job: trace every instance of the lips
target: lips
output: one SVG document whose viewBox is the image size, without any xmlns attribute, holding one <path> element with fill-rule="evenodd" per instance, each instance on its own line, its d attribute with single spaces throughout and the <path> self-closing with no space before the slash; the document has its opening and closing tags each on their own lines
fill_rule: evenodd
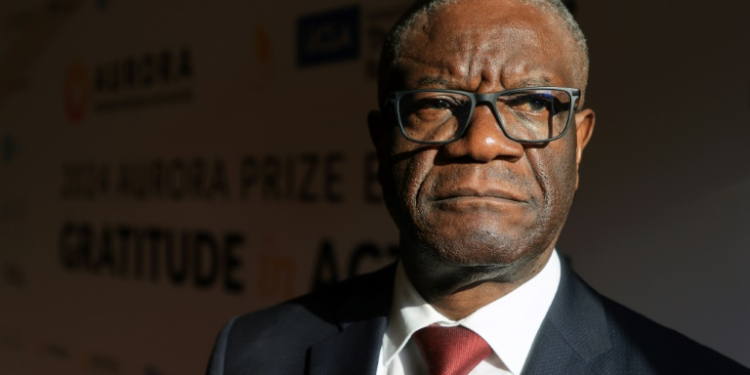
<svg viewBox="0 0 750 375">
<path fill-rule="evenodd" d="M 479 189 L 468 187 L 461 187 L 438 192 L 434 196 L 434 201 L 443 201 L 454 200 L 462 198 L 477 198 L 494 199 L 521 202 L 527 202 L 520 194 L 508 190 L 500 189 Z"/>
</svg>

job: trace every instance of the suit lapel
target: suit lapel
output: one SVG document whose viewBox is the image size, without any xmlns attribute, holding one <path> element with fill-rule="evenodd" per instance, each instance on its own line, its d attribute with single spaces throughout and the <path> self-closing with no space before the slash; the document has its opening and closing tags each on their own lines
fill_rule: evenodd
<svg viewBox="0 0 750 375">
<path fill-rule="evenodd" d="M 354 323 L 344 329 L 337 335 L 312 347 L 310 355 L 310 375 L 376 374 L 383 333 L 386 327 L 386 319 L 384 315 L 379 319 L 375 319 Z"/>
<path fill-rule="evenodd" d="M 542 375 L 555 374 L 578 375 L 587 373 L 586 361 L 581 358 L 569 344 L 561 332 L 557 330 L 555 326 L 548 322 L 545 322 L 540 329 L 524 370 L 522 371 L 522 375 Z"/>
<path fill-rule="evenodd" d="M 554 300 L 536 338 L 522 375 L 566 374 L 570 375 L 585 374 L 589 372 L 589 362 L 595 357 L 609 350 L 611 345 L 605 313 L 597 294 L 577 277 L 566 262 L 561 261 L 562 269 L 560 285 Z"/>
<path fill-rule="evenodd" d="M 380 350 L 382 345 L 383 336 L 387 326 L 387 317 L 390 310 L 394 277 L 396 268 L 394 264 L 372 275 L 370 282 L 365 283 L 361 289 L 351 291 L 353 296 L 342 303 L 336 314 L 337 322 L 340 329 L 339 333 L 328 339 L 312 346 L 310 351 L 309 374 L 313 375 L 376 374 Z"/>
</svg>

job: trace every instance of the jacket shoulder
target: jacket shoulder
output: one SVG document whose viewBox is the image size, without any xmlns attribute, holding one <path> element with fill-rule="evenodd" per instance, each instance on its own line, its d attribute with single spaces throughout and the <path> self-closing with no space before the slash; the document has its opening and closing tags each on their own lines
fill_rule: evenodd
<svg viewBox="0 0 750 375">
<path fill-rule="evenodd" d="M 664 326 L 608 298 L 601 296 L 602 305 L 606 312 L 610 334 L 615 352 L 629 359 L 629 368 L 648 367 L 653 371 L 647 373 L 666 374 L 707 374 L 750 375 L 750 370 L 729 358 L 708 347 L 703 345 L 672 329 Z"/>
<path fill-rule="evenodd" d="M 339 312 L 361 296 L 389 294 L 392 284 L 395 266 L 392 265 L 373 273 L 354 277 L 288 301 L 254 312 L 235 317 L 226 324 L 216 342 L 209 366 L 208 374 L 214 375 L 225 374 L 265 373 L 284 374 L 300 374 L 304 372 L 309 349 L 313 345 L 337 334 L 341 330 Z M 387 312 L 390 306 L 381 306 L 383 312 Z"/>
<path fill-rule="evenodd" d="M 532 353 L 529 374 L 559 373 L 597 375 L 631 375 L 711 374 L 750 375 L 750 370 L 713 350 L 622 305 L 600 294 L 587 284 L 563 260 L 561 279 L 557 294 L 537 337 L 536 348 Z"/>
</svg>

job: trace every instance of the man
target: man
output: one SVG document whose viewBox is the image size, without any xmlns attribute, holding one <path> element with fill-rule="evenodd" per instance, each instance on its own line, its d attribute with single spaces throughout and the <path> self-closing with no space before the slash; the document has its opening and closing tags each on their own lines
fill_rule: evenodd
<svg viewBox="0 0 750 375">
<path fill-rule="evenodd" d="M 379 177 L 390 214 L 399 228 L 401 258 L 398 264 L 269 309 L 233 319 L 220 333 L 209 367 L 209 374 L 700 374 L 750 374 L 738 364 L 597 294 L 585 285 L 559 257 L 554 247 L 569 211 L 578 182 L 578 167 L 595 123 L 594 111 L 583 108 L 588 70 L 586 43 L 576 23 L 558 0 L 439 0 L 417 2 L 395 27 L 383 52 L 379 84 L 381 110 L 369 114 L 369 130 L 380 161 Z"/>
</svg>

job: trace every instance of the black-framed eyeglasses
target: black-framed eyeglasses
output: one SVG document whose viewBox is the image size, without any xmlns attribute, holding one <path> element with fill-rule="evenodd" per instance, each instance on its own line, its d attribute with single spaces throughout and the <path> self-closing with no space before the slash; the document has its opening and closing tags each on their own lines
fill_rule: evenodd
<svg viewBox="0 0 750 375">
<path fill-rule="evenodd" d="M 410 141 L 427 144 L 443 144 L 452 142 L 461 138 L 469 127 L 472 115 L 477 104 L 487 103 L 506 137 L 517 142 L 526 143 L 544 143 L 556 140 L 564 135 L 570 125 L 581 91 L 575 88 L 549 87 L 529 87 L 484 94 L 446 89 L 424 89 L 391 92 L 386 103 L 392 105 L 402 134 Z"/>
</svg>

